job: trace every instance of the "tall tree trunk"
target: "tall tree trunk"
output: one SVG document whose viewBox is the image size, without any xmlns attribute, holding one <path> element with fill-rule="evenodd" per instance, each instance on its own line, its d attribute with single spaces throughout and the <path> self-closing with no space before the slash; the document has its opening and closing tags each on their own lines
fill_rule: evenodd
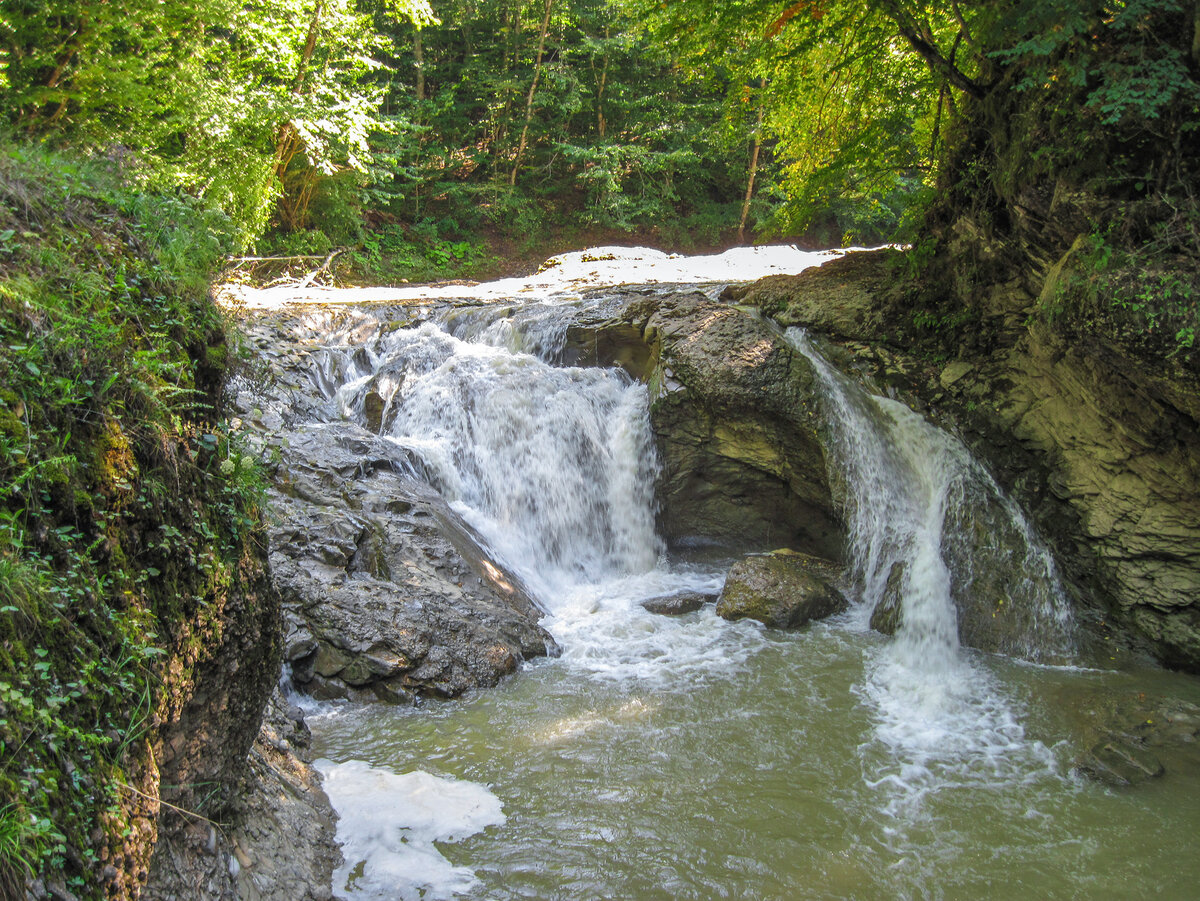
<svg viewBox="0 0 1200 901">
<path fill-rule="evenodd" d="M 606 133 L 606 120 L 603 107 L 604 93 L 606 88 L 609 63 L 609 55 L 606 49 L 598 82 L 596 105 L 598 136 L 603 139 Z M 606 25 L 605 30 L 606 44 L 610 36 L 611 26 Z"/>
<path fill-rule="evenodd" d="M 421 29 L 416 27 L 414 37 L 414 44 L 413 44 L 417 77 L 416 84 L 416 99 L 422 102 L 425 98 L 425 84 L 424 55 Z"/>
<path fill-rule="evenodd" d="M 1193 34 L 1191 50 L 1191 54 L 1194 61 L 1197 65 L 1200 65 L 1200 0 L 1196 0 L 1193 15 Z"/>
<path fill-rule="evenodd" d="M 545 9 L 540 31 L 533 76 L 526 102 L 524 123 L 509 181 L 510 186 L 515 185 L 522 157 L 527 144 L 528 133 L 533 113 L 533 104 L 536 90 L 540 79 L 546 39 L 551 15 L 553 0 L 545 0 Z"/>
<path fill-rule="evenodd" d="M 285 175 L 290 164 L 303 145 L 302 138 L 289 120 L 280 126 L 277 133 L 275 157 L 275 174 L 281 185 L 285 186 L 280 199 L 280 215 L 289 228 L 296 229 L 303 222 L 311 190 L 303 185 L 295 202 L 289 199 L 285 184 Z M 325 0 L 316 0 L 308 31 L 291 90 L 294 96 L 302 93 L 319 33 Z"/>
<path fill-rule="evenodd" d="M 765 100 L 764 95 L 767 79 L 763 77 L 760 81 L 760 91 L 754 136 L 754 140 L 748 172 L 747 186 L 741 211 L 737 236 L 739 244 L 744 242 L 745 229 L 755 184 L 758 164 L 762 143 L 762 129 L 764 120 Z"/>
</svg>

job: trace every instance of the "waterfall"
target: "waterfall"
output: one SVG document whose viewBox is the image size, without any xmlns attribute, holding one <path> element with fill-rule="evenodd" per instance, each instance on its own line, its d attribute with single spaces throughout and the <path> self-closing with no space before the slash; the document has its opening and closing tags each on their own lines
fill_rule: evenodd
<svg viewBox="0 0 1200 901">
<path fill-rule="evenodd" d="M 829 364 L 800 328 L 787 331 L 788 341 L 813 364 L 820 387 L 829 437 L 827 448 L 832 481 L 840 489 L 848 523 L 851 578 L 864 608 L 870 612 L 889 605 L 898 607 L 897 651 L 914 669 L 937 667 L 956 657 L 960 635 L 979 635 L 991 648 L 1031 660 L 1062 659 L 1072 654 L 1070 610 L 1050 555 L 1019 509 L 957 439 L 898 402 L 871 395 Z"/>
<path fill-rule="evenodd" d="M 372 350 L 372 374 L 345 382 L 334 396 L 344 415 L 361 418 L 371 391 L 386 401 L 381 419 L 382 433 L 418 459 L 430 484 L 489 538 L 493 550 L 513 569 L 553 591 L 556 583 L 598 579 L 652 569 L 659 556 L 652 506 L 655 466 L 646 389 L 617 370 L 553 368 L 531 355 L 486 343 L 464 342 L 427 323 L 417 328 L 397 331 L 380 339 Z"/>
</svg>

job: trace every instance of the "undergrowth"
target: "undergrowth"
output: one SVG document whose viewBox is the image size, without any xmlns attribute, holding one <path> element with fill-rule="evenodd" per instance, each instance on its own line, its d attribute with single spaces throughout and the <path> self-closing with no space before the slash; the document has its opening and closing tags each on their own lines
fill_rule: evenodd
<svg viewBox="0 0 1200 901">
<path fill-rule="evenodd" d="M 147 770 L 150 732 L 172 702 L 171 693 L 203 653 L 180 656 L 186 622 L 201 623 L 233 581 L 235 569 L 257 534 L 261 478 L 218 422 L 220 393 L 230 359 L 221 318 L 207 294 L 208 279 L 227 249 L 225 221 L 182 198 L 141 194 L 101 167 L 0 142 L 0 896 L 17 897 L 16 887 L 35 877 L 87 899 L 117 896 L 133 858 L 134 818 L 147 812 L 123 787 L 136 783 Z"/>
<path fill-rule="evenodd" d="M 1058 287 L 1043 305 L 1042 314 L 1080 332 L 1105 335 L 1144 357 L 1198 373 L 1200 368 L 1200 205 L 1193 197 L 1172 202 L 1161 196 L 1134 207 L 1107 227 L 1093 231 L 1078 241 Z"/>
</svg>

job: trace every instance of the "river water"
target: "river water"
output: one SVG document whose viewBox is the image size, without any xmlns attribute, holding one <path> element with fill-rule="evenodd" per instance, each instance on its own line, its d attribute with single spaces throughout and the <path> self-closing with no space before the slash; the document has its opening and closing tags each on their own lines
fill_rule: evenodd
<svg viewBox="0 0 1200 901">
<path fill-rule="evenodd" d="M 386 432 L 536 594 L 563 655 L 529 664 L 498 688 L 457 701 L 409 707 L 320 705 L 308 717 L 348 858 L 333 887 L 350 898 L 601 899 L 1193 898 L 1200 883 L 1200 763 L 1189 747 L 1163 754 L 1167 776 L 1131 789 L 1106 788 L 1073 773 L 1090 711 L 1161 695 L 1200 702 L 1197 681 L 1151 669 L 1110 669 L 1075 652 L 1071 621 L 1049 558 L 1016 511 L 954 440 L 890 400 L 868 398 L 827 371 L 826 413 L 846 494 L 854 607 L 842 616 L 793 634 L 718 619 L 711 606 L 676 619 L 647 613 L 641 600 L 683 590 L 718 591 L 730 560 L 673 560 L 654 533 L 652 486 L 656 469 L 645 388 L 617 370 L 563 368 L 546 363 L 562 325 L 544 306 L 497 315 L 495 308 L 372 337 L 366 358 L 352 345 L 341 349 L 340 381 L 326 385 L 343 415 L 360 416 L 366 389 L 384 394 Z M 958 646 L 954 593 L 988 548 L 953 548 L 962 508 L 997 516 L 995 528 L 1019 532 L 1028 635 L 1009 657 Z M 869 630 L 866 618 L 899 560 L 905 616 L 894 638 Z M 796 348 L 825 366 L 804 335 L 790 334 Z"/>
</svg>

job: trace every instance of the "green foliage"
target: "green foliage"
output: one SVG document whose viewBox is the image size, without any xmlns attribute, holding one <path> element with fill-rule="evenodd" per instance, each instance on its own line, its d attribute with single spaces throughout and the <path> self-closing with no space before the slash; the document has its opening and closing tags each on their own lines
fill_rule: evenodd
<svg viewBox="0 0 1200 901">
<path fill-rule="evenodd" d="M 9 88 L 0 98 L 0 116 L 23 132 L 83 151 L 111 156 L 154 188 L 181 188 L 227 213 L 241 246 L 249 244 L 262 232 L 277 200 L 292 217 L 306 205 L 311 182 L 346 169 L 365 171 L 370 161 L 369 136 L 387 125 L 376 113 L 383 93 L 371 80 L 380 65 L 372 56 L 380 40 L 370 26 L 371 16 L 350 0 L 251 0 L 186 0 L 169 3 L 146 0 L 65 0 L 49 9 L 37 0 L 12 0 L 0 22 L 0 42 L 5 48 L 3 76 Z M 375 3 L 380 15 L 432 22 L 432 14 L 424 0 Z"/>
<path fill-rule="evenodd" d="M 423 282 L 472 277 L 482 269 L 495 263 L 479 242 L 461 239 L 455 240 L 444 236 L 435 221 L 424 220 L 411 227 L 393 224 L 365 235 L 360 248 L 352 254 L 355 270 L 373 281 L 414 281 Z"/>
<path fill-rule="evenodd" d="M 1200 369 L 1200 348 L 1195 344 L 1200 325 L 1200 256 L 1200 211 L 1194 211 L 1185 233 L 1180 234 L 1181 219 L 1157 223 L 1158 238 L 1130 248 L 1127 240 L 1112 232 L 1090 234 L 1073 252 L 1066 271 L 1040 313 L 1059 322 L 1063 327 L 1106 337 L 1147 358 L 1165 364 L 1170 362 L 1194 372 Z M 1187 255 L 1178 253 L 1182 241 L 1191 248 Z"/>
<path fill-rule="evenodd" d="M 216 421 L 220 390 L 228 360 L 222 320 L 207 297 L 207 282 L 227 247 L 226 221 L 189 201 L 127 189 L 102 168 L 81 166 L 63 158 L 4 145 L 0 153 L 0 325 L 0 889 L 31 874 L 62 875 L 76 897 L 105 898 L 99 857 L 121 843 L 134 806 L 121 785 L 146 766 L 146 734 L 177 681 L 204 655 L 182 663 L 177 645 L 184 622 L 206 622 L 252 540 L 257 540 L 261 477 Z"/>
</svg>

